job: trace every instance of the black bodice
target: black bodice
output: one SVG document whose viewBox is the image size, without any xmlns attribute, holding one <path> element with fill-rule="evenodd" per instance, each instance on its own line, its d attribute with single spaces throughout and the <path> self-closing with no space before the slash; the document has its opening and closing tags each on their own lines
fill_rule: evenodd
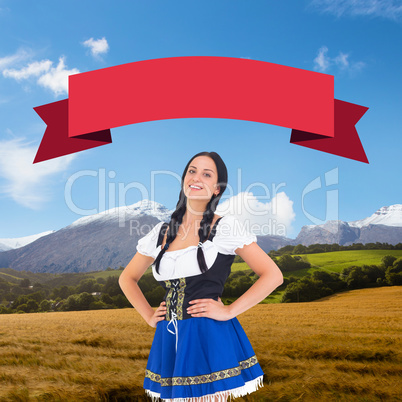
<svg viewBox="0 0 402 402">
<path fill-rule="evenodd" d="M 177 320 L 187 319 L 192 317 L 186 311 L 189 306 L 189 301 L 199 299 L 210 298 L 216 300 L 222 295 L 225 283 L 231 271 L 231 266 L 236 255 L 227 255 L 218 252 L 217 256 L 212 266 L 204 273 L 198 275 L 162 281 L 158 281 L 164 288 L 166 292 L 163 300 L 166 301 L 167 312 L 165 319 L 169 320 L 173 319 L 172 313 L 175 312 Z M 157 246 L 161 245 L 165 229 L 167 224 L 163 224 L 161 228 Z M 216 227 L 221 217 L 215 223 L 208 238 L 211 242 L 216 232 Z"/>
</svg>

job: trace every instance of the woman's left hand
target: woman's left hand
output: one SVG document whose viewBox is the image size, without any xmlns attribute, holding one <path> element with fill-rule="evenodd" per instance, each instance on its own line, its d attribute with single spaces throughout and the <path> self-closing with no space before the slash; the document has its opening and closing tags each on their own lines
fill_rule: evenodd
<svg viewBox="0 0 402 402">
<path fill-rule="evenodd" d="M 218 301 L 211 299 L 199 299 L 193 300 L 189 302 L 190 306 L 187 310 L 187 313 L 194 317 L 206 317 L 220 321 L 225 321 L 231 319 L 229 307 L 224 305 L 220 298 L 218 298 Z"/>
</svg>

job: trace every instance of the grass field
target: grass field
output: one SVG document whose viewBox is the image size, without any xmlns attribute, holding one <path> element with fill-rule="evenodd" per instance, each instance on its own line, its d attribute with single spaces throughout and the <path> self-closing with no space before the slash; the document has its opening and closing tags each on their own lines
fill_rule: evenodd
<svg viewBox="0 0 402 402">
<path fill-rule="evenodd" d="M 323 253 L 310 254 L 306 255 L 307 260 L 311 263 L 313 269 L 318 268 L 340 273 L 344 269 L 353 265 L 357 266 L 370 265 L 381 265 L 381 259 L 386 255 L 392 255 L 397 258 L 402 257 L 402 250 L 345 250 L 343 251 L 338 251 Z"/>
<path fill-rule="evenodd" d="M 340 273 L 343 269 L 353 265 L 359 266 L 375 264 L 373 265 L 381 265 L 381 259 L 386 255 L 392 255 L 397 258 L 402 257 L 402 250 L 345 250 L 343 251 L 339 251 L 322 253 L 306 254 L 302 254 L 298 255 L 306 259 L 311 263 L 312 267 L 307 269 L 300 270 L 284 273 L 285 276 L 290 276 L 301 277 L 318 269 L 326 270 L 330 272 Z M 248 270 L 249 268 L 246 263 L 236 263 L 232 265 L 232 272 L 240 270 Z"/>
<path fill-rule="evenodd" d="M 397 401 L 402 394 L 401 377 L 401 311 L 402 287 L 382 287 L 373 289 L 362 289 L 337 294 L 315 302 L 259 305 L 238 317 L 252 344 L 265 374 L 263 388 L 251 395 L 237 400 L 245 401 Z M 145 367 L 154 332 L 133 309 L 3 315 L 0 318 L 0 401 L 146 401 L 142 385 Z"/>
</svg>

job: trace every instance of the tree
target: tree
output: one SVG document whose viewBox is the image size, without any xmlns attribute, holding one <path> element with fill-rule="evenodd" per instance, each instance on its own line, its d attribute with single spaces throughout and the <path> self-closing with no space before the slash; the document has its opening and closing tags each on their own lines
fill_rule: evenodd
<svg viewBox="0 0 402 402">
<path fill-rule="evenodd" d="M 44 301 L 45 295 L 43 291 L 38 291 L 33 293 L 32 293 L 28 295 L 28 298 L 34 300 L 39 304 L 43 299 Z"/>
<path fill-rule="evenodd" d="M 369 279 L 367 275 L 365 275 L 361 267 L 353 267 L 349 273 L 349 274 L 346 279 L 346 281 L 348 288 L 354 289 L 363 288 L 369 283 Z"/>
<path fill-rule="evenodd" d="M 400 257 L 394 261 L 392 267 L 392 272 L 397 273 L 398 273 L 402 272 L 402 257 Z"/>
<path fill-rule="evenodd" d="M 293 251 L 293 254 L 305 254 L 307 250 L 307 247 L 301 244 L 296 245 Z"/>
<path fill-rule="evenodd" d="M 8 308 L 2 305 L 0 305 L 0 314 L 10 314 L 12 313 L 11 309 Z"/>
<path fill-rule="evenodd" d="M 40 304 L 39 305 L 39 311 L 44 312 L 50 311 L 51 309 L 51 302 L 48 300 L 42 300 Z"/>
<path fill-rule="evenodd" d="M 380 269 L 378 266 L 374 265 L 363 265 L 362 267 L 362 271 L 368 278 L 370 283 L 377 283 L 377 278 L 384 279 L 385 277 L 385 271 L 384 269 Z"/>
<path fill-rule="evenodd" d="M 78 301 L 78 295 L 70 295 L 67 299 L 63 305 L 63 310 L 68 311 L 76 311 L 80 308 L 78 308 L 79 304 Z"/>
<path fill-rule="evenodd" d="M 18 312 L 22 312 L 26 313 L 28 312 L 28 308 L 27 304 L 22 304 L 20 305 L 19 305 L 16 311 Z"/>
<path fill-rule="evenodd" d="M 86 292 L 91 293 L 93 292 L 100 291 L 100 284 L 96 282 L 97 281 L 93 278 L 89 278 L 87 279 L 81 280 L 78 286 L 77 285 L 77 289 L 76 293 L 80 294 L 81 293 Z"/>
<path fill-rule="evenodd" d="M 278 248 L 278 252 L 282 254 L 287 253 L 293 253 L 294 247 L 293 245 L 288 245 L 283 247 L 279 249 Z"/>
<path fill-rule="evenodd" d="M 400 257 L 394 261 L 392 266 L 388 267 L 386 271 L 385 276 L 386 280 L 389 285 L 396 286 L 402 285 L 402 257 Z"/>
<path fill-rule="evenodd" d="M 88 310 L 91 303 L 95 301 L 95 297 L 90 294 L 86 292 L 84 292 L 80 294 L 78 298 L 78 304 L 79 310 Z"/>
<path fill-rule="evenodd" d="M 21 305 L 24 304 L 26 305 L 29 299 L 28 298 L 26 295 L 20 295 L 14 300 L 13 304 L 13 308 L 15 309 Z"/>
<path fill-rule="evenodd" d="M 29 313 L 36 312 L 37 312 L 39 307 L 37 302 L 35 300 L 30 299 L 27 303 L 27 311 L 25 312 L 31 312 Z"/>
<path fill-rule="evenodd" d="M 26 279 L 22 279 L 20 282 L 20 287 L 24 288 L 28 288 L 30 285 L 30 281 L 27 277 Z"/>
<path fill-rule="evenodd" d="M 104 293 L 106 293 L 113 297 L 119 294 L 123 294 L 123 293 L 118 283 L 118 277 L 116 276 L 111 276 L 107 278 L 106 282 L 103 286 L 102 291 Z"/>
<path fill-rule="evenodd" d="M 381 261 L 385 268 L 389 268 L 388 267 L 393 265 L 394 262 L 397 258 L 395 256 L 391 255 L 385 255 L 381 260 Z"/>
<path fill-rule="evenodd" d="M 108 305 L 112 305 L 113 304 L 113 300 L 111 296 L 108 294 L 103 294 L 101 297 L 101 301 L 106 304 Z"/>
<path fill-rule="evenodd" d="M 245 261 L 238 255 L 236 255 L 233 262 L 236 263 L 242 263 Z"/>
<path fill-rule="evenodd" d="M 113 305 L 114 305 L 119 308 L 132 307 L 131 303 L 130 303 L 124 295 L 120 294 L 119 294 L 113 297 Z"/>
<path fill-rule="evenodd" d="M 91 310 L 97 310 L 109 308 L 111 307 L 106 305 L 106 304 L 99 300 L 97 300 L 90 303 L 89 308 Z"/>
<path fill-rule="evenodd" d="M 163 298 L 165 294 L 165 290 L 160 286 L 158 286 L 151 291 L 145 294 L 145 296 L 149 304 L 153 307 L 158 307 L 163 299 Z"/>
<path fill-rule="evenodd" d="M 281 301 L 282 303 L 293 302 L 306 302 L 314 300 L 333 294 L 332 290 L 324 285 L 322 281 L 316 280 L 312 280 L 311 276 L 306 276 L 295 282 L 290 283 L 286 288 Z"/>
<path fill-rule="evenodd" d="M 74 289 L 65 285 L 64 285 L 59 288 L 57 288 L 53 289 L 53 290 L 50 297 L 52 298 L 50 299 L 55 299 L 59 298 L 62 299 L 66 299 L 71 295 L 74 293 Z"/>
<path fill-rule="evenodd" d="M 282 272 L 288 272 L 306 268 L 310 268 L 311 264 L 297 256 L 296 257 L 292 257 L 292 256 L 288 254 L 284 254 L 278 259 L 277 264 Z"/>
</svg>

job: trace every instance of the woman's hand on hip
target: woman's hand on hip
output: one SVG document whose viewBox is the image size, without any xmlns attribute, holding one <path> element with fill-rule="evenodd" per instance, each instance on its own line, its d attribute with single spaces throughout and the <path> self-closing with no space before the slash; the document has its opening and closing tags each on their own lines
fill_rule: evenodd
<svg viewBox="0 0 402 402">
<path fill-rule="evenodd" d="M 206 317 L 220 321 L 225 321 L 231 319 L 230 311 L 229 306 L 224 305 L 220 298 L 218 298 L 218 301 L 211 299 L 199 299 L 193 300 L 189 302 L 190 306 L 187 310 L 187 313 L 194 317 Z"/>
<path fill-rule="evenodd" d="M 154 313 L 148 321 L 147 323 L 148 323 L 151 327 L 156 328 L 158 322 L 164 320 L 166 315 L 166 303 L 167 302 L 163 301 L 159 304 L 161 305 L 156 309 Z"/>
</svg>

